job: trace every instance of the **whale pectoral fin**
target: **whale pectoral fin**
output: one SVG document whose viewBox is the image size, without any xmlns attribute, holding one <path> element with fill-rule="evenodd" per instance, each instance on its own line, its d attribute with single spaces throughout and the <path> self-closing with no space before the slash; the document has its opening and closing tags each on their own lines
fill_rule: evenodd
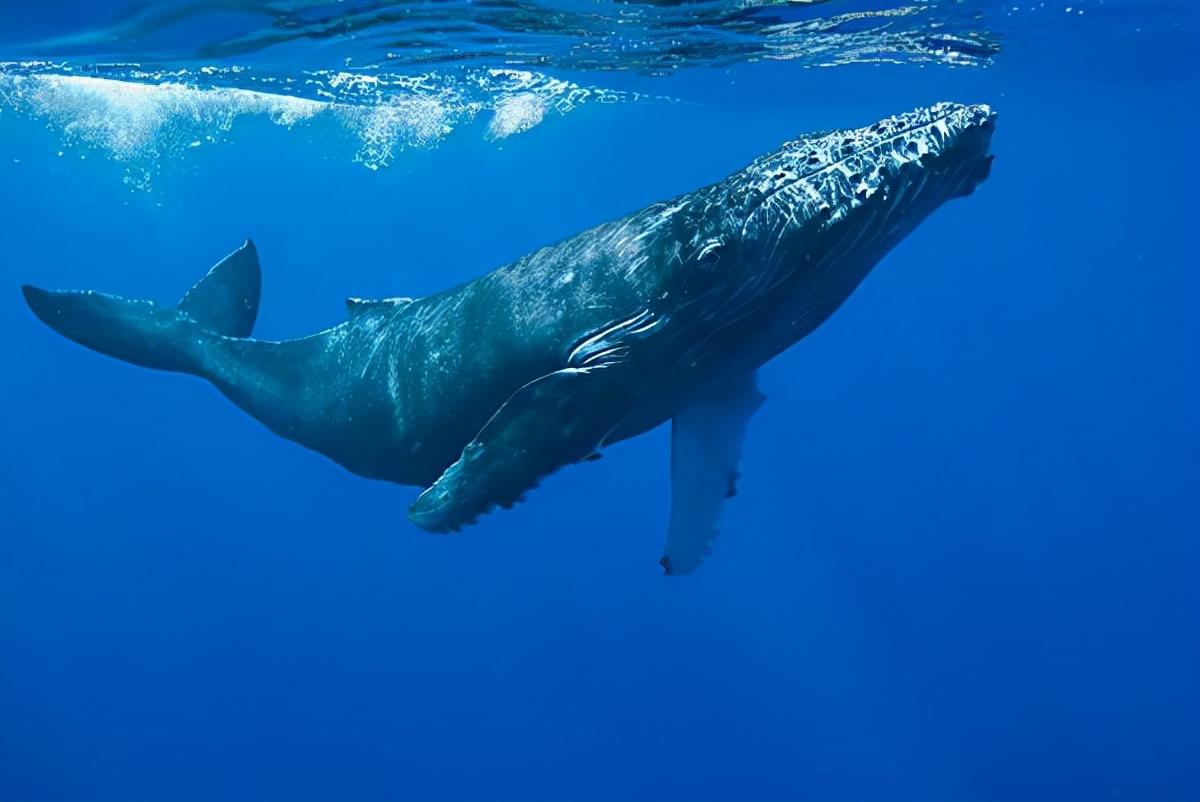
<svg viewBox="0 0 1200 802">
<path fill-rule="evenodd" d="M 664 554 L 660 561 L 666 575 L 686 574 L 695 569 L 710 552 L 712 542 L 718 534 L 717 524 L 725 501 L 735 495 L 742 444 L 750 418 L 766 398 L 757 389 L 756 375 L 751 373 L 705 394 L 678 413 L 672 422 L 671 489 L 671 511 Z"/>
<path fill-rule="evenodd" d="M 621 408 L 619 383 L 608 380 L 603 368 L 566 368 L 539 378 L 520 389 L 500 408 L 458 459 L 410 506 L 407 517 L 420 527 L 437 533 L 458 530 L 495 506 L 510 507 L 545 476 L 567 464 L 584 460 L 593 454 L 617 420 L 609 411 Z"/>
</svg>

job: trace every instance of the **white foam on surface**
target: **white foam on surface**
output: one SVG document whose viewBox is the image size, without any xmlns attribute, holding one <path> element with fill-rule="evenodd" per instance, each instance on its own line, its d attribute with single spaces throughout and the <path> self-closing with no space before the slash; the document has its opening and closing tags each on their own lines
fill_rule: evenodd
<svg viewBox="0 0 1200 802">
<path fill-rule="evenodd" d="M 461 115 L 435 98 L 414 96 L 410 97 L 394 97 L 378 105 L 368 106 L 332 106 L 342 123 L 357 135 L 361 144 L 354 161 L 374 170 L 389 165 L 401 150 L 411 147 L 420 148 L 431 147 L 454 130 L 454 124 Z"/>
<path fill-rule="evenodd" d="M 117 77 L 74 73 L 69 67 L 38 62 L 0 65 L 0 108 L 45 120 L 50 128 L 61 132 L 61 148 L 98 151 L 128 165 L 126 180 L 134 186 L 149 187 L 152 176 L 163 164 L 201 146 L 227 140 L 240 118 L 263 118 L 285 130 L 327 119 L 349 134 L 354 144 L 353 161 L 375 171 L 389 165 L 405 150 L 431 148 L 485 111 L 492 113 L 483 136 L 495 141 L 530 130 L 542 122 L 549 112 L 564 115 L 588 101 L 638 100 L 640 96 L 590 88 L 521 70 L 488 70 L 469 73 L 386 76 L 346 72 L 313 72 L 285 78 L 257 76 L 237 67 L 206 67 L 196 71 L 146 72 L 132 65 L 109 68 Z"/>
<path fill-rule="evenodd" d="M 541 122 L 546 112 L 544 100 L 532 92 L 523 92 L 501 99 L 496 105 L 487 132 L 487 137 L 494 140 L 508 137 L 528 130 Z"/>
<path fill-rule="evenodd" d="M 290 127 L 323 111 L 325 105 L 315 101 L 242 89 L 217 88 L 202 90 L 176 83 L 145 84 L 73 75 L 40 75 L 12 78 L 13 107 L 22 107 L 61 128 L 70 139 L 105 149 L 116 159 L 131 159 L 170 148 L 177 134 L 197 128 L 212 132 L 229 131 L 236 118 L 243 115 L 264 115 L 279 126 Z"/>
</svg>

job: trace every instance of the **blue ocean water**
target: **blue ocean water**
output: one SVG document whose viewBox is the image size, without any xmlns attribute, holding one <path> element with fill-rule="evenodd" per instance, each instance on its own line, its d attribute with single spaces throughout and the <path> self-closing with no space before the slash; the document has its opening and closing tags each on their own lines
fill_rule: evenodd
<svg viewBox="0 0 1200 802">
<path fill-rule="evenodd" d="M 53 3 L 0 2 L 0 376 L 0 798 L 8 800 L 318 800 L 1195 799 L 1200 796 L 1200 230 L 1197 226 L 1200 10 L 1192 0 L 641 5 L 634 3 Z M 417 490 L 362 479 L 264 429 L 199 380 L 121 364 L 64 341 L 31 316 L 16 288 L 25 283 L 172 300 L 248 235 L 256 240 L 265 272 L 258 336 L 296 337 L 342 320 L 345 296 L 427 295 L 602 221 L 715 180 L 804 131 L 861 125 L 940 99 L 990 103 L 999 113 L 993 174 L 970 198 L 949 203 L 902 243 L 825 326 L 760 371 L 767 401 L 749 427 L 738 497 L 727 506 L 714 554 L 695 575 L 664 580 L 657 567 L 668 504 L 668 432 L 661 428 L 551 477 L 522 504 L 449 538 L 420 533 L 404 516 Z"/>
</svg>

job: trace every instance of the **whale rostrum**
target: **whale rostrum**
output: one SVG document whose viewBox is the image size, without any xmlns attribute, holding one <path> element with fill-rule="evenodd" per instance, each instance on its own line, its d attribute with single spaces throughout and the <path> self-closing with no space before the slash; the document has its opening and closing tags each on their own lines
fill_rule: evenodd
<svg viewBox="0 0 1200 802">
<path fill-rule="evenodd" d="M 324 454 L 358 475 L 426 488 L 407 511 L 414 524 L 435 532 L 455 531 L 495 506 L 510 507 L 548 474 L 565 465 L 594 458 L 608 445 L 672 421 L 672 502 L 662 566 L 667 574 L 689 573 L 708 555 L 724 502 L 735 493 L 742 442 L 751 416 L 763 401 L 754 377 L 758 367 L 810 333 L 838 308 L 887 252 L 946 200 L 969 194 L 988 174 L 995 115 L 987 106 L 940 103 L 863 127 L 797 138 L 716 184 L 661 202 L 546 247 L 462 285 L 425 298 L 348 299 L 346 321 L 308 337 L 274 342 L 251 337 L 261 295 L 258 252 L 250 241 L 217 264 L 173 306 L 91 292 L 22 288 L 30 308 L 45 324 L 82 345 L 138 365 L 200 376 L 277 434 Z"/>
</svg>

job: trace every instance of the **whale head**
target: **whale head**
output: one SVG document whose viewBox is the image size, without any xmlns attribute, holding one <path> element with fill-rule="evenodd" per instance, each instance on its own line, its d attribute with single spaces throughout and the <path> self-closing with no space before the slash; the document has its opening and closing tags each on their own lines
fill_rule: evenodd
<svg viewBox="0 0 1200 802">
<path fill-rule="evenodd" d="M 710 300 L 702 313 L 716 329 L 733 333 L 745 327 L 769 331 L 747 358 L 759 363 L 805 336 L 837 309 L 885 254 L 945 201 L 970 194 L 988 175 L 992 160 L 989 150 L 996 116 L 988 106 L 939 103 L 859 128 L 811 135 L 791 141 L 695 197 L 694 232 L 684 274 L 692 278 Z M 713 338 L 693 351 L 712 351 Z"/>
<path fill-rule="evenodd" d="M 883 253 L 945 201 L 970 194 L 988 175 L 993 157 L 988 153 L 997 115 L 986 105 L 939 103 L 856 129 L 830 132 L 800 138 L 759 159 L 727 181 L 726 208 L 733 224 L 741 224 L 740 238 L 749 251 L 782 267 L 848 256 L 850 251 Z"/>
</svg>

